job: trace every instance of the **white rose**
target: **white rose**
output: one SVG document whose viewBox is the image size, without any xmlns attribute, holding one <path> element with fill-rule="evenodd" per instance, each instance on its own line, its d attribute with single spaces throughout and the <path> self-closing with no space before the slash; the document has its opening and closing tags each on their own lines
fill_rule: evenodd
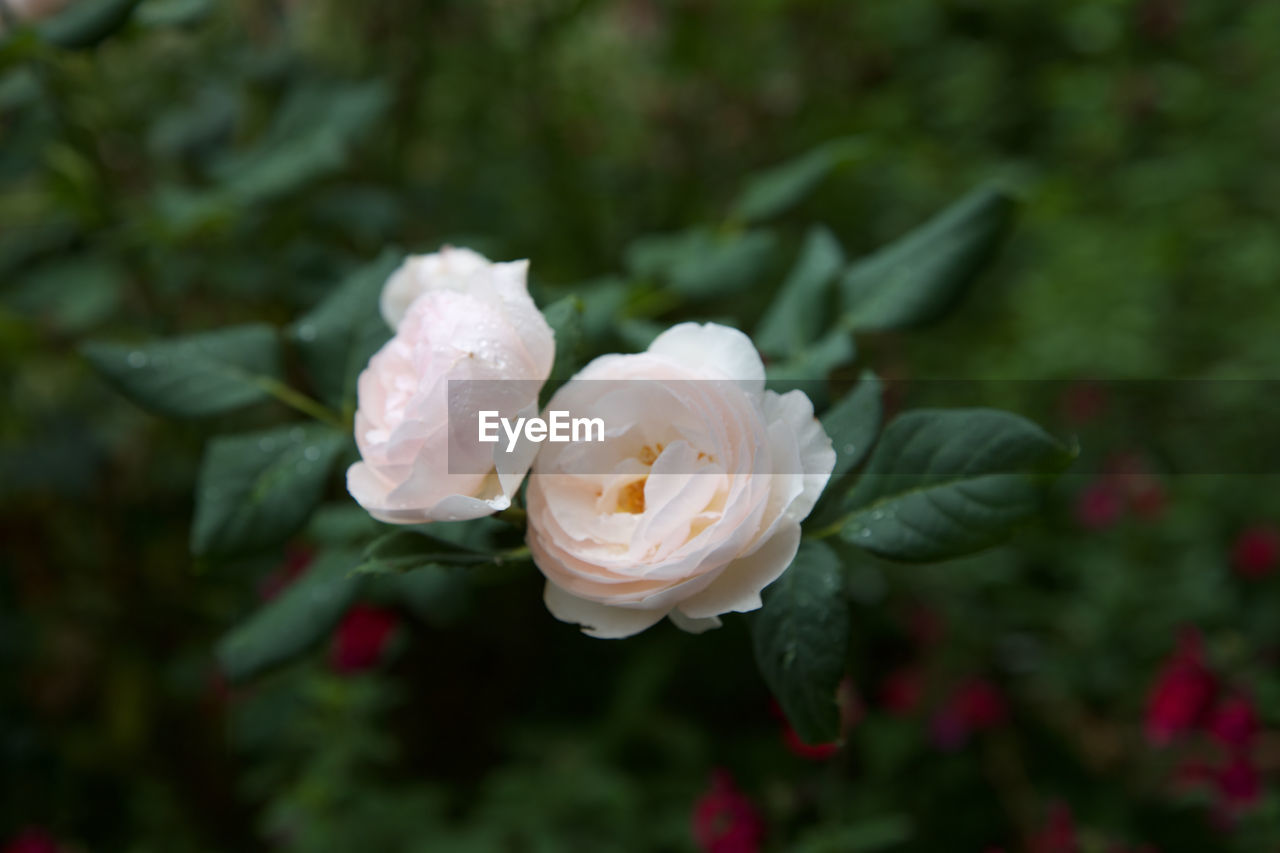
<svg viewBox="0 0 1280 853">
<path fill-rule="evenodd" d="M 376 518 L 394 524 L 477 518 L 507 508 L 527 471 L 536 447 L 526 442 L 509 455 L 503 443 L 479 444 L 474 441 L 477 410 L 492 409 L 509 418 L 537 415 L 537 394 L 549 375 L 554 357 L 553 333 L 527 292 L 528 262 L 492 263 L 471 250 L 446 248 L 436 254 L 408 258 L 389 279 L 382 293 L 381 310 L 396 335 L 374 355 L 359 377 L 355 435 L 362 459 L 348 470 L 347 483 L 351 495 Z M 468 388 L 468 399 L 450 405 L 450 380 L 477 380 Z M 471 441 L 455 440 L 461 434 Z"/>
<path fill-rule="evenodd" d="M 642 631 L 668 615 L 679 628 L 696 633 L 720 625 L 719 614 L 761 607 L 760 591 L 784 572 L 798 550 L 801 522 L 812 509 L 834 467 L 835 453 L 808 400 L 800 390 L 781 395 L 764 389 L 764 367 L 748 336 L 726 326 L 684 323 L 661 334 L 644 354 L 604 356 L 590 363 L 555 395 L 548 408 L 605 421 L 604 443 L 546 444 L 538 455 L 528 487 L 529 544 L 535 561 L 546 577 L 545 602 L 556 619 L 579 624 L 593 637 L 620 638 Z"/>
</svg>

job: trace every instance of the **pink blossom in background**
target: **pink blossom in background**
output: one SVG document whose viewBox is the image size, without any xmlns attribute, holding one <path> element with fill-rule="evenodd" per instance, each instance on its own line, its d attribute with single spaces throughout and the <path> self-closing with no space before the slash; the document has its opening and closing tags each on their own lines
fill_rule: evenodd
<svg viewBox="0 0 1280 853">
<path fill-rule="evenodd" d="M 1232 813 L 1237 812 L 1255 804 L 1261 798 L 1262 786 L 1261 777 L 1257 769 L 1247 756 L 1237 755 L 1230 759 L 1227 764 L 1217 772 L 1215 782 L 1222 806 Z"/>
<path fill-rule="evenodd" d="M 880 703 L 885 710 L 896 716 L 907 716 L 913 713 L 919 708 L 924 692 L 924 680 L 918 669 L 911 667 L 904 667 L 890 674 L 881 684 Z"/>
<path fill-rule="evenodd" d="M 330 658 L 331 667 L 339 673 L 352 674 L 366 670 L 377 664 L 381 659 L 387 644 L 399 622 L 399 615 L 393 610 L 358 603 L 350 609 L 336 630 Z"/>
<path fill-rule="evenodd" d="M 1056 803 L 1050 809 L 1044 825 L 1030 840 L 1028 846 L 1031 853 L 1075 853 L 1079 850 L 1074 820 L 1070 808 L 1063 803 Z"/>
<path fill-rule="evenodd" d="M 730 774 L 721 768 L 713 771 L 710 787 L 695 803 L 692 820 L 692 831 L 698 849 L 704 853 L 754 853 L 759 850 L 764 833 L 764 824 L 753 802 L 737 788 Z"/>
<path fill-rule="evenodd" d="M 43 829 L 38 827 L 28 827 L 12 838 L 3 849 L 3 853 L 59 853 L 60 847 L 55 838 Z"/>
<path fill-rule="evenodd" d="M 1204 663 L 1201 639 L 1198 631 L 1190 629 L 1182 633 L 1177 648 L 1165 662 L 1149 692 L 1145 720 L 1145 729 L 1148 740 L 1155 745 L 1166 745 L 1177 736 L 1196 727 L 1207 711 L 1216 690 L 1216 679 Z"/>
<path fill-rule="evenodd" d="M 1004 696 L 995 685 L 985 679 L 972 679 L 955 690 L 932 718 L 931 730 L 935 744 L 942 749 L 955 749 L 967 742 L 972 735 L 1004 724 L 1008 718 L 1008 710 Z"/>
<path fill-rule="evenodd" d="M 1083 426 L 1093 423 L 1105 414 L 1109 401 L 1109 395 L 1105 387 L 1095 382 L 1082 381 L 1073 383 L 1061 396 L 1059 405 L 1065 419 L 1073 425 Z"/>
<path fill-rule="evenodd" d="M 1273 572 L 1280 561 L 1280 531 L 1273 527 L 1265 526 L 1256 526 L 1247 529 L 1240 533 L 1232 547 L 1232 563 L 1237 573 L 1244 577 L 1251 578 L 1263 577 Z"/>
<path fill-rule="evenodd" d="M 788 751 L 799 757 L 817 761 L 824 761 L 834 756 L 840 750 L 840 742 L 834 742 L 815 744 L 809 744 L 802 740 L 796 731 L 788 724 L 784 723 L 783 732 L 783 741 Z"/>
<path fill-rule="evenodd" d="M 1105 480 L 1099 480 L 1088 486 L 1077 495 L 1075 506 L 1075 515 L 1079 524 L 1086 529 L 1099 530 L 1112 526 L 1123 516 L 1125 508 L 1122 494 L 1117 491 L 1112 483 Z"/>
<path fill-rule="evenodd" d="M 1258 730 L 1258 718 L 1253 702 L 1243 695 L 1234 695 L 1223 700 L 1213 709 L 1208 722 L 1207 729 L 1218 741 L 1231 748 L 1242 749 L 1250 743 Z"/>
</svg>

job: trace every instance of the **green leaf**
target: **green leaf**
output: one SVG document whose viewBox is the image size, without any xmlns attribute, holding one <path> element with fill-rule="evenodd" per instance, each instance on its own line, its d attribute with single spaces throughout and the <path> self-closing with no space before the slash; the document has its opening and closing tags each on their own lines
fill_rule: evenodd
<svg viewBox="0 0 1280 853">
<path fill-rule="evenodd" d="M 754 339 L 761 352 L 771 356 L 795 355 L 818 338 L 831 315 L 829 303 L 831 285 L 844 263 L 843 250 L 829 230 L 821 226 L 816 226 L 810 230 L 798 260 L 759 324 Z"/>
<path fill-rule="evenodd" d="M 567 379 L 579 368 L 583 334 L 583 301 L 575 296 L 566 296 L 547 307 L 543 312 L 545 318 L 555 333 L 555 358 L 551 376 L 560 379 Z"/>
<path fill-rule="evenodd" d="M 386 528 L 363 508 L 348 498 L 344 501 L 323 504 L 316 509 L 305 528 L 304 537 L 321 545 L 350 545 L 354 543 L 366 542 L 380 534 Z"/>
<path fill-rule="evenodd" d="M 403 529 L 390 532 L 380 537 L 367 547 L 354 571 L 363 574 L 397 574 L 416 570 L 425 566 L 482 565 L 494 562 L 494 555 L 477 551 L 464 545 L 449 541 L 420 530 Z"/>
<path fill-rule="evenodd" d="M 577 284 L 575 288 L 582 302 L 582 321 L 584 336 L 593 341 L 605 339 L 612 335 L 627 303 L 630 287 L 629 283 L 624 279 L 616 277 L 602 277 Z"/>
<path fill-rule="evenodd" d="M 796 387 L 801 387 L 827 379 L 832 370 L 853 360 L 856 354 L 856 348 L 851 332 L 837 328 L 803 348 L 793 357 L 783 362 L 767 365 L 766 372 L 770 389 L 780 392 Z"/>
<path fill-rule="evenodd" d="M 637 277 L 657 279 L 664 282 L 674 291 L 690 298 L 705 299 L 737 292 L 753 283 L 766 269 L 776 249 L 777 241 L 773 232 L 760 229 L 729 233 L 719 233 L 706 228 L 695 228 L 673 234 L 654 235 L 638 239 L 629 246 L 626 255 L 627 268 Z"/>
<path fill-rule="evenodd" d="M 38 317 L 56 331 L 68 334 L 82 333 L 110 317 L 120 304 L 120 296 L 127 284 L 127 276 L 123 269 L 106 257 L 65 257 L 40 265 L 24 276 L 3 297 L 4 302 L 22 313 Z"/>
<path fill-rule="evenodd" d="M 245 206 L 276 198 L 340 168 L 346 163 L 349 151 L 360 134 L 374 126 L 391 103 L 391 93 L 384 82 L 376 81 L 330 86 L 305 84 L 292 91 L 284 103 L 275 113 L 275 120 L 257 146 L 222 162 L 218 171 L 225 184 L 215 193 L 219 200 L 226 200 Z"/>
<path fill-rule="evenodd" d="M 555 346 L 555 357 L 549 379 L 542 389 L 540 395 L 544 404 L 561 384 L 572 376 L 582 365 L 581 357 L 584 343 L 583 301 L 575 296 L 566 296 L 548 306 L 542 313 L 554 332 Z"/>
<path fill-rule="evenodd" d="M 41 24 L 38 29 L 41 35 L 47 42 L 66 49 L 83 49 L 95 46 L 121 28 L 126 24 L 141 0 L 78 0 L 61 13 Z"/>
<path fill-rule="evenodd" d="M 356 553 L 347 549 L 322 552 L 302 576 L 218 642 L 216 655 L 224 672 L 230 680 L 241 680 L 290 661 L 327 636 L 359 592 L 363 580 L 348 573 L 358 558 Z"/>
<path fill-rule="evenodd" d="M 914 327 L 938 319 L 957 303 L 994 253 L 1011 224 L 1015 204 L 1010 194 L 996 187 L 982 187 L 961 199 L 920 227 L 850 267 L 841 280 L 845 326 L 858 331 L 892 330 Z"/>
<path fill-rule="evenodd" d="M 230 411 L 268 398 L 270 382 L 280 378 L 279 342 L 274 328 L 266 325 L 246 325 L 178 338 L 154 341 L 134 346 L 102 342 L 87 342 L 81 350 L 93 367 L 118 390 L 137 404 L 160 414 L 176 417 L 201 417 Z"/>
<path fill-rule="evenodd" d="M 216 437 L 209 444 L 203 458 L 196 491 L 196 507 L 192 533 L 192 550 L 196 555 L 242 553 L 277 542 L 301 528 L 320 499 L 334 460 L 348 437 L 328 427 L 310 424 L 281 427 L 244 435 Z"/>
<path fill-rule="evenodd" d="M 837 457 L 830 481 L 835 481 L 854 468 L 867 455 L 879 432 L 883 416 L 882 383 L 873 371 L 866 370 L 862 374 L 857 385 L 821 417 L 823 428 L 832 441 Z"/>
<path fill-rule="evenodd" d="M 375 260 L 360 267 L 349 275 L 323 300 L 289 327 L 286 333 L 296 344 L 303 363 L 320 398 L 339 411 L 348 412 L 354 408 L 357 378 L 371 357 L 390 337 L 391 332 L 379 313 L 379 298 L 383 285 L 404 258 L 402 250 L 387 249 Z"/>
<path fill-rule="evenodd" d="M 810 744 L 835 741 L 840 735 L 840 713 L 836 693 L 843 674 L 850 619 L 842 593 L 842 573 L 839 559 L 829 546 L 819 540 L 803 540 L 793 563 L 779 579 L 765 589 L 763 606 L 750 621 L 757 665 L 799 737 Z"/>
<path fill-rule="evenodd" d="M 620 321 L 616 327 L 617 335 L 628 351 L 640 352 L 646 350 L 653 340 L 667 328 L 663 325 L 652 321 L 638 318 L 627 318 Z"/>
<path fill-rule="evenodd" d="M 939 560 L 971 553 L 999 542 L 1016 525 L 1038 511 L 1046 483 L 1070 464 L 1075 454 L 1030 421 L 1010 413 L 987 409 L 915 410 L 894 420 L 886 429 L 847 505 L 857 508 L 841 529 L 841 537 L 882 556 L 907 561 Z"/>
<path fill-rule="evenodd" d="M 137 18 L 140 25 L 150 27 L 172 27 L 193 26 L 202 22 L 211 15 L 215 8 L 214 0 L 150 0 L 137 12 Z"/>
<path fill-rule="evenodd" d="M 385 577 L 380 580 L 388 586 L 387 593 L 392 600 L 404 606 L 423 622 L 434 627 L 446 627 L 457 623 L 465 613 L 469 599 L 469 587 L 466 574 L 462 569 L 453 566 L 427 565 L 399 574 Z"/>
<path fill-rule="evenodd" d="M 836 168 L 861 156 L 867 149 L 866 143 L 856 138 L 844 138 L 828 142 L 801 156 L 762 173 L 751 179 L 733 205 L 733 218 L 749 222 L 776 216 L 799 202 L 814 189 Z"/>
</svg>

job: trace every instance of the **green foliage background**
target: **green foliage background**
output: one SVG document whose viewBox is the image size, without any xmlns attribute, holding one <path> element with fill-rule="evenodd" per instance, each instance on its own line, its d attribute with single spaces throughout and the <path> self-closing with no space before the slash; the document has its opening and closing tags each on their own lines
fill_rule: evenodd
<svg viewBox="0 0 1280 853">
<path fill-rule="evenodd" d="M 888 243 L 988 179 L 1017 186 L 1022 208 L 995 264 L 954 314 L 920 332 L 861 337 L 857 362 L 893 379 L 1269 379 L 1280 355 L 1280 120 L 1280 7 L 1265 2 L 922 0 L 851 4 L 834 0 L 499 0 L 226 2 L 143 0 L 123 27 L 89 50 L 65 50 L 23 31 L 0 44 L 0 338 L 5 404 L 0 414 L 0 494 L 5 567 L 0 585 L 0 833 L 37 823 L 84 850 L 691 850 L 690 812 L 713 767 L 728 767 L 765 817 L 771 850 L 1023 850 L 1055 801 L 1071 805 L 1084 851 L 1147 841 L 1162 850 L 1267 849 L 1280 841 L 1280 803 L 1271 789 L 1227 831 L 1204 796 L 1169 785 L 1174 757 L 1141 739 L 1144 694 L 1182 625 L 1199 625 L 1221 677 L 1254 696 L 1265 725 L 1280 724 L 1275 579 L 1247 582 L 1229 572 L 1230 542 L 1244 525 L 1280 519 L 1275 477 L 1176 476 L 1206 443 L 1240 469 L 1275 442 L 1256 384 L 1221 385 L 1219 405 L 1234 413 L 1217 432 L 1167 430 L 1173 403 L 1140 424 L 1079 427 L 1084 472 L 1113 452 L 1145 454 L 1166 482 L 1161 515 L 1083 531 L 1070 510 L 1081 479 L 1069 478 L 1043 519 L 1007 547 L 938 566 L 902 566 L 863 556 L 844 566 L 852 636 L 847 668 L 864 707 L 843 751 L 819 764 L 787 752 L 742 619 L 695 639 L 663 626 L 622 644 L 590 640 L 548 617 L 533 573 L 457 590 L 457 612 L 405 623 L 385 667 L 353 678 L 330 673 L 323 650 L 265 678 L 227 689 L 213 664 L 217 640 L 256 607 L 263 581 L 286 560 L 280 547 L 234 562 L 191 558 L 188 540 L 201 447 L 214 432 L 270 429 L 292 417 L 278 404 L 204 422 L 163 422 L 123 401 L 91 372 L 79 349 L 88 338 L 130 342 L 244 323 L 288 325 L 390 246 L 421 253 L 452 242 L 501 258 L 529 257 L 540 305 L 577 294 L 592 346 L 634 350 L 676 318 L 718 319 L 752 331 L 818 221 L 851 259 Z M 885 676 L 917 664 L 934 699 L 965 677 L 993 678 L 1010 697 L 1011 723 L 952 752 L 931 743 L 928 719 L 889 715 L 876 700 Z M 832 172 L 766 230 L 751 223 L 776 202 L 767 186 L 742 196 L 749 175 L 816 150 Z M 363 535 L 335 480 L 322 513 L 288 547 L 341 546 Z M 1053 409 L 1015 398 L 966 401 L 1014 407 L 1068 434 Z M 727 242 L 736 247 L 717 269 L 670 266 L 685 247 L 702 259 Z M 945 641 L 925 648 L 911 629 L 922 608 L 946 625 Z M 1264 734 L 1255 756 L 1267 779 L 1280 765 L 1280 744 Z"/>
</svg>

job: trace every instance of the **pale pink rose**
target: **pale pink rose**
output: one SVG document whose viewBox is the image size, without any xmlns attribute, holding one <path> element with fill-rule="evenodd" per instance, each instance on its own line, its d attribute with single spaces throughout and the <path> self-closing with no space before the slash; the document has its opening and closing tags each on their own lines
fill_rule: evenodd
<svg viewBox="0 0 1280 853">
<path fill-rule="evenodd" d="M 492 267 L 512 265 L 495 265 L 482 255 L 470 249 L 445 246 L 439 252 L 408 257 L 386 282 L 380 297 L 380 312 L 391 329 L 397 329 L 415 300 L 429 290 L 447 289 L 462 292 L 470 290 L 473 277 L 486 274 Z M 527 298 L 523 271 L 519 277 L 518 290 L 511 288 L 514 298 Z M 515 263 L 527 265 L 527 261 Z"/>
<path fill-rule="evenodd" d="M 386 283 L 381 300 L 382 313 L 397 333 L 371 360 L 359 377 L 355 435 L 362 459 L 347 471 L 349 493 L 376 518 L 394 524 L 478 518 L 508 508 L 538 447 L 526 441 L 509 454 L 504 443 L 476 444 L 476 412 L 490 408 L 509 418 L 536 416 L 538 392 L 550 373 L 555 349 L 553 333 L 527 292 L 527 261 L 492 263 L 470 250 L 446 248 L 438 254 L 408 258 Z M 467 386 L 469 398 L 450 407 L 450 380 L 504 380 Z M 450 429 L 472 441 L 450 441 Z"/>
<path fill-rule="evenodd" d="M 798 549 L 801 521 L 810 513 L 836 462 L 831 442 L 814 415 L 811 402 L 800 390 L 781 395 L 764 389 L 765 372 L 760 358 L 747 336 L 723 325 L 684 323 L 661 334 L 645 353 L 598 357 L 558 391 L 547 408 L 604 420 L 605 442 L 542 445 L 527 490 L 530 546 L 535 562 L 547 578 L 544 600 L 556 619 L 581 625 L 589 635 L 614 639 L 638 633 L 668 615 L 679 628 L 696 633 L 719 625 L 721 613 L 749 611 L 761 607 L 761 590 L 784 572 Z"/>
</svg>

